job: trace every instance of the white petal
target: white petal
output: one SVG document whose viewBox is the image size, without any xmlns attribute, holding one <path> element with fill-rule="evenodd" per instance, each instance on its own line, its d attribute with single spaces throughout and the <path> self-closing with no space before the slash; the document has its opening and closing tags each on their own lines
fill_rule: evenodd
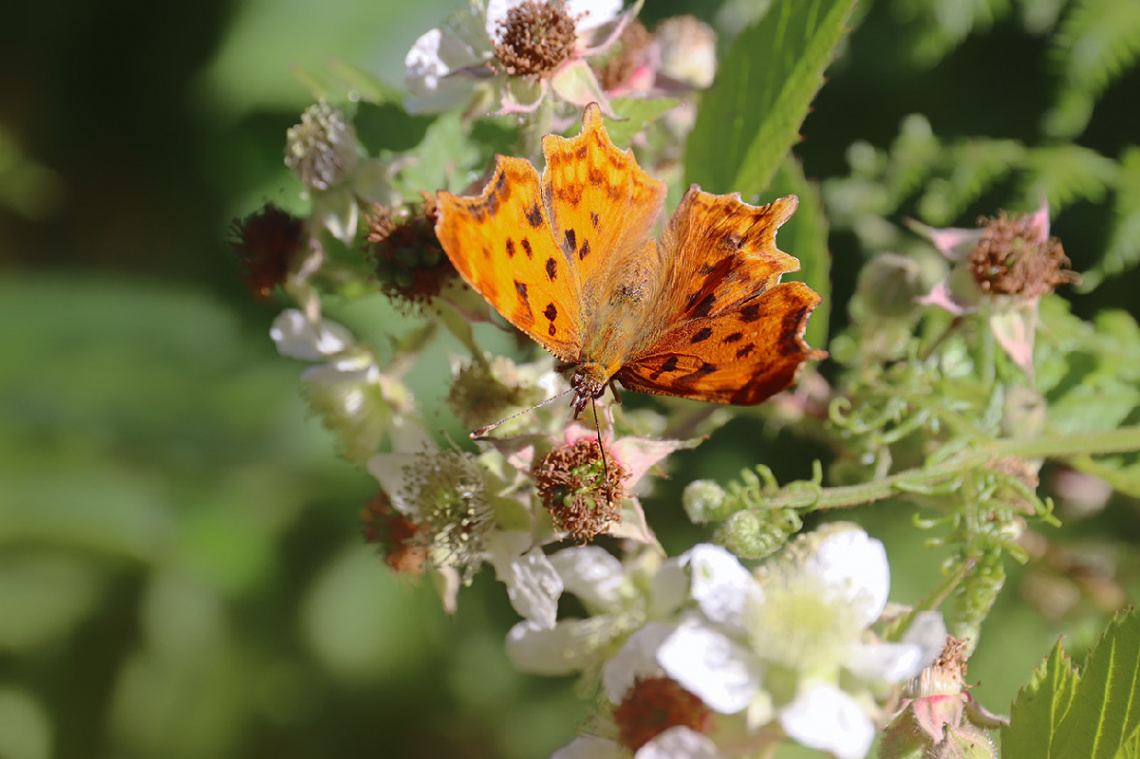
<svg viewBox="0 0 1140 759">
<path fill-rule="evenodd" d="M 494 533 L 488 541 L 491 562 L 495 568 L 496 577 L 506 585 L 511 604 L 522 617 L 533 622 L 543 629 L 553 629 L 555 625 L 558 601 L 563 589 L 562 580 L 548 558 L 537 547 L 520 556 L 509 549 L 496 550 L 496 540 L 501 541 L 508 533 Z"/>
<path fill-rule="evenodd" d="M 760 664 L 749 650 L 717 631 L 690 623 L 683 623 L 658 649 L 658 662 L 668 675 L 714 710 L 727 715 L 744 710 L 759 691 L 761 679 Z"/>
<path fill-rule="evenodd" d="M 731 632 L 743 633 L 745 629 L 744 614 L 748 604 L 758 602 L 762 596 L 762 589 L 749 571 L 743 567 L 735 556 L 724 548 L 711 544 L 699 544 L 689 551 L 689 563 L 691 578 L 691 595 L 706 616 L 712 621 L 725 626 Z"/>
<path fill-rule="evenodd" d="M 670 558 L 664 562 L 656 573 L 652 581 L 650 591 L 650 616 L 654 618 L 664 618 L 676 612 L 689 597 L 691 582 L 687 568 L 688 556 Z"/>
<path fill-rule="evenodd" d="M 408 94 L 405 100 L 409 111 L 416 113 L 442 112 L 470 97 L 472 90 L 471 80 L 460 76 L 450 76 L 454 71 L 478 63 L 481 58 L 463 39 L 447 30 L 433 29 L 418 38 L 405 57 L 405 83 Z"/>
<path fill-rule="evenodd" d="M 719 755 L 716 743 L 707 736 L 684 726 L 675 726 L 661 732 L 636 752 L 633 759 L 717 759 Z"/>
<path fill-rule="evenodd" d="M 924 611 L 917 613 L 902 638 L 901 642 L 919 646 L 922 651 L 921 657 L 923 668 L 930 666 L 941 653 L 945 647 L 948 633 L 942 613 L 937 611 Z"/>
<path fill-rule="evenodd" d="M 896 683 L 911 679 L 923 670 L 926 665 L 923 660 L 923 649 L 919 646 L 911 644 L 891 642 L 869 644 L 854 644 L 844 666 L 861 681 L 869 683 Z"/>
<path fill-rule="evenodd" d="M 567 0 L 565 7 L 566 12 L 573 18 L 577 19 L 576 29 L 578 33 L 594 29 L 614 19 L 621 11 L 624 0 Z"/>
<path fill-rule="evenodd" d="M 409 453 L 374 454 L 367 462 L 367 469 L 378 481 L 381 487 L 391 498 L 393 507 L 406 516 L 415 519 L 419 518 L 419 511 L 407 490 L 408 482 L 407 470 L 415 464 L 417 455 Z"/>
<path fill-rule="evenodd" d="M 870 749 L 875 733 L 874 725 L 857 702 L 845 692 L 831 685 L 822 683 L 804 684 L 794 701 L 781 711 L 780 722 L 787 735 L 807 747 L 829 752 L 839 759 L 862 759 Z"/>
<path fill-rule="evenodd" d="M 626 755 L 621 746 L 616 742 L 595 736 L 579 736 L 569 744 L 557 750 L 551 755 L 551 759 L 623 759 Z"/>
<path fill-rule="evenodd" d="M 805 571 L 817 577 L 835 596 L 853 605 L 864 628 L 877 620 L 885 607 L 890 587 L 890 570 L 883 544 L 853 525 L 841 525 L 819 542 L 815 554 L 805 562 Z"/>
<path fill-rule="evenodd" d="M 624 579 L 622 563 L 599 546 L 586 545 L 564 549 L 550 556 L 550 561 L 560 576 L 566 592 L 572 593 L 594 610 L 615 611 L 620 603 L 622 586 Z"/>
<path fill-rule="evenodd" d="M 662 676 L 664 673 L 657 661 L 657 652 L 661 645 L 673 631 L 673 627 L 657 622 L 650 622 L 632 634 L 616 655 L 607 661 L 603 670 L 603 682 L 612 704 L 620 704 L 627 691 L 638 678 L 647 679 Z"/>
<path fill-rule="evenodd" d="M 509 632 L 506 643 L 506 652 L 513 666 L 523 672 L 553 676 L 571 674 L 581 670 L 595 661 L 598 649 L 609 642 L 601 628 L 607 623 L 603 616 L 585 620 L 564 620 L 557 623 L 553 629 L 543 629 L 532 621 L 524 621 L 516 624 Z"/>
<path fill-rule="evenodd" d="M 499 23 L 506 18 L 508 11 L 523 4 L 524 0 L 487 0 L 485 28 L 488 37 L 497 44 L 499 39 L 498 30 Z"/>
<path fill-rule="evenodd" d="M 344 351 L 354 343 L 352 335 L 345 327 L 328 320 L 322 320 L 319 325 L 314 325 L 298 309 L 288 309 L 276 318 L 270 330 L 270 335 L 279 351 L 283 356 L 310 361 L 316 361 Z"/>
</svg>

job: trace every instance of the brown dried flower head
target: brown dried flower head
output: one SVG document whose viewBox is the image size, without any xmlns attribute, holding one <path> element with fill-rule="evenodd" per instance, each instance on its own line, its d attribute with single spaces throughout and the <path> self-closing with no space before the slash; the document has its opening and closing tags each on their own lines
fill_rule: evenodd
<svg viewBox="0 0 1140 759">
<path fill-rule="evenodd" d="M 375 203 L 366 214 L 367 227 L 365 247 L 374 257 L 376 269 L 384 293 L 393 300 L 409 306 L 423 306 L 439 294 L 448 281 L 455 277 L 456 271 L 440 245 L 435 233 L 436 211 L 434 198 L 428 193 L 423 193 L 423 206 L 404 206 L 393 208 Z"/>
<path fill-rule="evenodd" d="M 578 542 L 587 542 L 607 530 L 609 525 L 620 521 L 620 506 L 624 498 L 624 481 L 628 476 L 627 470 L 608 453 L 603 461 L 602 448 L 595 439 L 583 439 L 573 444 L 555 448 L 534 466 L 536 486 L 544 505 L 554 518 L 556 525 L 567 531 L 572 539 Z"/>
<path fill-rule="evenodd" d="M 638 678 L 614 711 L 614 720 L 619 730 L 621 744 L 631 752 L 635 752 L 659 734 L 672 727 L 683 726 L 697 732 L 707 733 L 711 725 L 711 712 L 701 699 L 684 689 L 674 680 L 664 677 L 651 678 Z"/>
<path fill-rule="evenodd" d="M 427 556 L 426 546 L 422 536 L 423 528 L 397 511 L 386 494 L 381 493 L 361 510 L 361 516 L 363 535 L 366 542 L 380 547 L 384 557 L 385 564 L 397 574 L 409 576 L 420 576 L 424 573 Z"/>
<path fill-rule="evenodd" d="M 1014 295 L 1028 299 L 1037 298 L 1054 290 L 1058 285 L 1079 282 L 1078 275 L 1065 268 L 1070 264 L 1057 237 L 1047 237 L 1047 233 L 1037 221 L 1035 214 L 1020 214 L 1010 217 L 1003 210 L 997 218 L 979 218 L 979 224 L 985 228 L 984 236 L 969 256 L 969 264 L 975 280 L 984 292 L 1000 295 Z"/>
<path fill-rule="evenodd" d="M 576 20 L 568 14 L 562 0 L 527 0 L 509 11 L 497 28 L 499 43 L 496 47 L 493 65 L 498 72 L 512 76 L 541 78 L 548 76 L 559 66 L 572 57 L 577 43 Z"/>
<path fill-rule="evenodd" d="M 303 244 L 304 225 L 302 220 L 271 204 L 267 204 L 262 210 L 232 224 L 230 246 L 236 255 L 243 270 L 245 283 L 256 299 L 267 299 L 277 286 L 284 283 Z"/>
</svg>

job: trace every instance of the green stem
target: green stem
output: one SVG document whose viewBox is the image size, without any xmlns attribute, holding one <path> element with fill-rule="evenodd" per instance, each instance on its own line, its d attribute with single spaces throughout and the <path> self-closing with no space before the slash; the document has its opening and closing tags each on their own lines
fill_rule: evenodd
<svg viewBox="0 0 1140 759">
<path fill-rule="evenodd" d="M 766 502 L 770 508 L 810 508 L 817 510 L 848 508 L 883 499 L 905 492 L 920 492 L 953 486 L 955 480 L 975 467 L 983 466 L 996 458 L 1013 456 L 1025 458 L 1065 458 L 1077 456 L 1120 453 L 1140 450 L 1140 425 L 1105 432 L 1042 436 L 1030 439 L 1005 439 L 993 441 L 964 450 L 935 465 L 908 470 L 870 482 L 855 485 L 824 488 L 790 488 L 791 483 Z"/>
</svg>

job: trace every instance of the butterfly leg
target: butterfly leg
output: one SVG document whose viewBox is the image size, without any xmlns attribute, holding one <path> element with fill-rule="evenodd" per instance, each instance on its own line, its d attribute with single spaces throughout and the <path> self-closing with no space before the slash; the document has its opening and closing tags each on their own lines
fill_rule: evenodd
<svg viewBox="0 0 1140 759">
<path fill-rule="evenodd" d="M 618 406 L 622 404 L 621 394 L 618 385 L 616 384 L 616 380 L 611 378 L 608 384 L 608 386 L 612 393 L 614 401 Z"/>
</svg>

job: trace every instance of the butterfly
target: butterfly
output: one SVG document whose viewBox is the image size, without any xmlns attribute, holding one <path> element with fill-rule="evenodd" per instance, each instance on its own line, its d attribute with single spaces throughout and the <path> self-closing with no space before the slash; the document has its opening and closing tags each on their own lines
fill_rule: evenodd
<svg viewBox="0 0 1140 759">
<path fill-rule="evenodd" d="M 792 383 L 802 363 L 828 356 L 808 346 L 803 337 L 810 314 L 822 299 L 802 282 L 779 283 L 783 273 L 799 270 L 799 260 L 775 248 L 775 232 L 794 212 L 799 200 L 791 195 L 759 207 L 742 202 L 738 193 L 714 196 L 691 185 L 658 240 L 651 237 L 666 196 L 666 185 L 640 169 L 631 151 L 617 149 L 608 136 L 596 103 L 586 107 L 578 137 L 545 136 L 542 144 L 546 165 L 542 174 L 526 159 L 497 155 L 494 173 L 479 196 L 463 197 L 441 190 L 437 195 L 436 236 L 456 269 L 504 318 L 570 367 L 575 415 L 616 380 L 629 390 L 740 405 L 756 405 Z"/>
</svg>

